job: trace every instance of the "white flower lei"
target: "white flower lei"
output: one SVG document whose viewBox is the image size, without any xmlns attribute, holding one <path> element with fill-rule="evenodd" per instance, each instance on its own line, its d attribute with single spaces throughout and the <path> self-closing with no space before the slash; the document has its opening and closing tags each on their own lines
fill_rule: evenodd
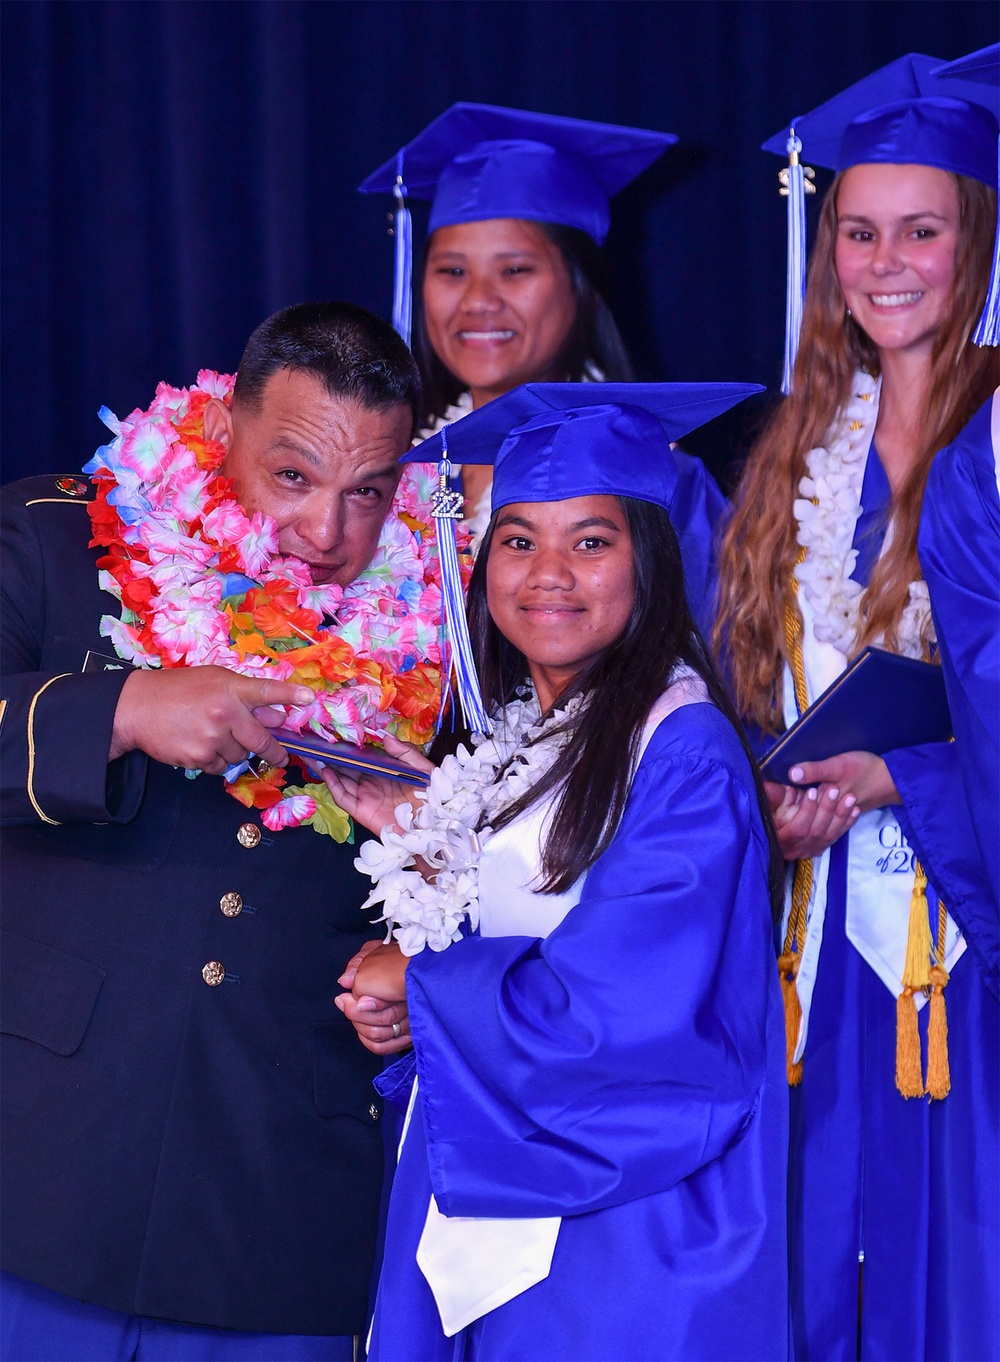
<svg viewBox="0 0 1000 1362">
<path fill-rule="evenodd" d="M 861 507 L 861 494 L 866 458 L 876 424 L 881 381 L 862 371 L 855 373 L 850 396 L 827 433 L 825 446 L 812 449 L 806 456 L 807 475 L 801 479 L 793 511 L 798 524 L 797 541 L 806 554 L 794 573 L 814 613 L 814 636 L 850 657 L 857 640 L 860 604 L 865 588 L 852 578 L 858 552 L 851 547 Z M 909 597 L 898 627 L 899 649 L 905 656 L 921 658 L 927 639 L 933 638 L 927 587 L 920 579 L 909 584 Z"/>
<path fill-rule="evenodd" d="M 355 868 L 371 877 L 375 885 L 362 910 L 381 903 L 384 911 L 377 920 L 387 922 L 386 942 L 395 938 L 404 954 L 411 957 L 426 947 L 439 952 L 461 938 L 464 917 L 476 928 L 479 920 L 478 877 L 481 847 L 493 829 L 478 826 L 528 792 L 555 761 L 570 735 L 555 731 L 580 707 L 580 696 L 541 723 L 537 698 L 509 703 L 494 720 L 495 732 L 491 738 L 477 740 L 472 753 L 462 746 L 433 772 L 428 788 L 417 792 L 417 808 L 406 802 L 395 810 L 399 831 L 385 827 L 379 840 L 363 844 Z M 436 873 L 429 883 L 415 866 L 418 856 Z"/>
</svg>

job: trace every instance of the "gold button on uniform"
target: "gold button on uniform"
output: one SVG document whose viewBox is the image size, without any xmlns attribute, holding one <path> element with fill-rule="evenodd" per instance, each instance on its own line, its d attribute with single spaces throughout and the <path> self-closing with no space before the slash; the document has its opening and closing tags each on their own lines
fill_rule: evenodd
<svg viewBox="0 0 1000 1362">
<path fill-rule="evenodd" d="M 237 832 L 237 839 L 240 845 L 247 849 L 252 849 L 258 846 L 261 840 L 262 835 L 258 826 L 250 822 L 241 824 Z"/>
<path fill-rule="evenodd" d="M 232 891 L 224 894 L 220 900 L 220 908 L 222 913 L 226 916 L 231 918 L 239 915 L 243 907 L 243 901 L 241 896 L 238 892 Z"/>
<path fill-rule="evenodd" d="M 219 961 L 210 961 L 202 967 L 202 976 L 206 984 L 212 987 L 218 986 L 223 980 L 225 976 L 225 968 Z"/>
</svg>

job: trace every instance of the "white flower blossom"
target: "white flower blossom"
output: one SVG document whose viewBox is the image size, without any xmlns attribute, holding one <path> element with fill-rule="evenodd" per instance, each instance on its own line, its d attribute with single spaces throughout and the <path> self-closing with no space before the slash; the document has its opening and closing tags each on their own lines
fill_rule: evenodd
<svg viewBox="0 0 1000 1362">
<path fill-rule="evenodd" d="M 877 419 L 880 382 L 860 371 L 855 377 L 852 393 L 827 435 L 825 445 L 810 450 L 806 456 L 807 473 L 801 478 L 792 511 L 798 524 L 797 543 L 807 552 L 795 570 L 796 579 L 813 611 L 815 637 L 849 655 L 857 640 L 860 604 L 865 589 L 852 578 L 858 555 L 852 544 L 861 507 L 861 494 L 865 461 Z M 920 581 L 911 584 L 909 599 L 899 625 L 900 648 L 906 656 L 921 657 L 925 640 L 933 637 L 926 585 Z"/>
<path fill-rule="evenodd" d="M 386 941 L 394 939 L 408 957 L 426 948 L 439 952 L 461 938 L 466 920 L 474 931 L 479 923 L 478 872 L 482 847 L 493 833 L 488 821 L 536 785 L 570 737 L 560 731 L 582 702 L 580 696 L 542 724 L 537 699 L 528 701 L 515 701 L 494 716 L 495 730 L 492 738 L 480 738 L 471 752 L 462 745 L 432 773 L 429 785 L 418 793 L 416 807 L 406 802 L 395 809 L 396 825 L 384 829 L 378 842 L 365 842 L 354 864 L 372 879 L 374 888 L 362 908 L 382 905 L 379 921 L 387 923 Z M 437 873 L 428 882 L 415 867 L 418 858 Z"/>
</svg>

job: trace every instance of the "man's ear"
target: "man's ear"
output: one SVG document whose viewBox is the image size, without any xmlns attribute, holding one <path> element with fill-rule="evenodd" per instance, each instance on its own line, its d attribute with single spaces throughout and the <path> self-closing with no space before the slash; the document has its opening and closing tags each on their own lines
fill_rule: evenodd
<svg viewBox="0 0 1000 1362">
<path fill-rule="evenodd" d="M 203 417 L 205 438 L 222 444 L 228 454 L 233 432 L 233 418 L 232 413 L 228 405 L 219 398 L 211 398 L 205 407 Z"/>
</svg>

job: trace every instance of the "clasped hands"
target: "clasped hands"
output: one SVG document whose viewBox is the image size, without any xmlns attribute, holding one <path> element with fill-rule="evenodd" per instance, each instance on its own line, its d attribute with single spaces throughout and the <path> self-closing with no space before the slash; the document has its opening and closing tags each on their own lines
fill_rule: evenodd
<svg viewBox="0 0 1000 1362">
<path fill-rule="evenodd" d="M 346 991 L 335 998 L 335 1004 L 354 1026 L 362 1045 L 373 1053 L 383 1055 L 397 1054 L 411 1046 L 405 982 L 405 973 L 408 961 L 394 941 L 387 944 L 371 941 L 365 943 L 348 964 L 338 981 Z M 327 767 L 322 774 L 335 800 L 354 820 L 378 835 L 386 827 L 398 828 L 395 812 L 400 803 L 415 803 L 415 787 L 389 778 L 369 775 L 356 777 L 341 770 Z M 434 765 L 414 747 L 387 734 L 383 740 L 386 753 L 419 771 L 430 772 Z"/>
<path fill-rule="evenodd" d="M 791 861 L 817 856 L 846 832 L 864 811 L 902 802 L 884 760 L 871 752 L 852 751 L 817 762 L 803 762 L 788 773 L 793 784 L 786 785 L 765 781 L 765 788 L 777 829 L 779 845 L 786 860 Z"/>
</svg>

